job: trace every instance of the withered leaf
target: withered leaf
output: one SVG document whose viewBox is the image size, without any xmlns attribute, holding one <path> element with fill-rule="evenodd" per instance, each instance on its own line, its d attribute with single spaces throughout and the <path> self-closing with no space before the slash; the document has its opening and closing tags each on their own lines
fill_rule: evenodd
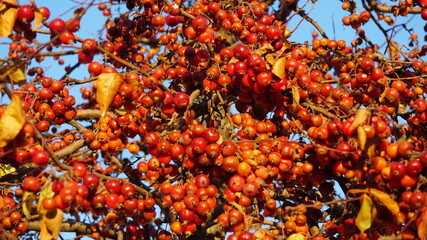
<svg viewBox="0 0 427 240">
<path fill-rule="evenodd" d="M 103 73 L 98 76 L 96 83 L 97 94 L 96 99 L 99 105 L 101 112 L 102 116 L 104 116 L 107 111 L 117 92 L 117 91 L 124 80 L 123 79 L 118 73 Z"/>
<path fill-rule="evenodd" d="M 370 228 L 376 215 L 376 208 L 371 198 L 368 194 L 363 194 L 360 198 L 360 206 L 361 206 L 357 216 L 355 220 L 356 225 L 362 233 L 363 232 Z"/>
<path fill-rule="evenodd" d="M 0 119 L 0 147 L 4 147 L 12 140 L 16 137 L 22 128 L 25 122 L 25 118 L 23 112 L 20 98 L 16 95 L 12 95 L 12 101 L 7 107 Z"/>
<path fill-rule="evenodd" d="M 8 7 L 5 3 L 0 3 L 0 37 L 5 38 L 3 37 L 8 37 L 12 32 L 17 16 L 18 9 L 12 7 Z M 5 2 L 16 4 L 16 0 L 2 0 Z"/>
</svg>

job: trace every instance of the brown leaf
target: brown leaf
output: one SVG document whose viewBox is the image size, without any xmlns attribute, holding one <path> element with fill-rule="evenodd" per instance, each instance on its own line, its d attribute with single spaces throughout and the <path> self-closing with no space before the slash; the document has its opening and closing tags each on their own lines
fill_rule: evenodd
<svg viewBox="0 0 427 240">
<path fill-rule="evenodd" d="M 369 114 L 369 110 L 368 110 L 364 108 L 360 108 L 362 109 L 358 109 L 355 116 L 355 120 L 353 122 L 351 126 L 352 131 L 353 130 L 357 128 L 367 120 Z"/>
<path fill-rule="evenodd" d="M 40 236 L 40 240 L 49 240 L 56 239 L 58 238 L 63 218 L 63 211 L 59 209 L 46 210 L 45 208 L 45 212 L 44 214 L 40 214 L 41 216 Z"/>
<path fill-rule="evenodd" d="M 101 112 L 102 116 L 104 116 L 107 111 L 117 92 L 120 86 L 123 82 L 123 78 L 117 73 L 103 73 L 98 76 L 98 78 L 96 82 L 97 94 L 96 99 L 99 105 Z"/>
<path fill-rule="evenodd" d="M 376 208 L 371 198 L 367 194 L 363 194 L 360 198 L 360 206 L 361 206 L 358 214 L 355 220 L 355 223 L 361 232 L 363 232 L 371 227 L 373 221 L 376 215 Z"/>
<path fill-rule="evenodd" d="M 13 140 L 18 134 L 22 128 L 25 122 L 25 118 L 23 112 L 20 98 L 16 95 L 12 95 L 12 101 L 7 107 L 0 119 L 0 147 L 3 147 L 7 145 L 9 141 Z"/>
<path fill-rule="evenodd" d="M 0 37 L 5 38 L 3 37 L 8 37 L 12 32 L 17 16 L 18 9 L 11 7 L 8 8 L 6 4 L 2 3 L 0 3 Z M 5 2 L 16 4 L 16 0 L 2 0 Z"/>
<path fill-rule="evenodd" d="M 425 210 L 420 216 L 420 221 L 417 227 L 418 238 L 419 237 L 421 239 L 427 239 L 427 213 Z"/>
<path fill-rule="evenodd" d="M 285 67 L 286 59 L 287 58 L 283 57 L 278 59 L 277 60 L 274 64 L 272 69 L 272 73 L 278 77 L 280 78 L 284 78 L 285 74 Z"/>
</svg>

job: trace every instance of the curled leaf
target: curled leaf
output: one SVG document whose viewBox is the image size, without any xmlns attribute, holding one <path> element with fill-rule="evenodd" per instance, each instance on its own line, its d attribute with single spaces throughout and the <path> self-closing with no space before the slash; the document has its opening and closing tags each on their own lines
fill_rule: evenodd
<svg viewBox="0 0 427 240">
<path fill-rule="evenodd" d="M 300 97 L 299 88 L 298 86 L 292 86 L 292 90 L 293 102 L 295 105 L 299 105 L 300 101 Z"/>
<path fill-rule="evenodd" d="M 17 16 L 18 9 L 12 7 L 8 7 L 8 5 L 3 3 L 0 3 L 0 37 L 5 38 L 3 37 L 8 37 L 12 32 Z M 16 4 L 16 0 L 4 0 L 1 2 L 6 2 L 14 4 Z"/>
<path fill-rule="evenodd" d="M 365 150 L 366 142 L 367 138 L 365 130 L 360 126 L 358 127 L 357 128 L 357 132 L 358 138 L 360 149 Z"/>
<path fill-rule="evenodd" d="M 391 199 L 390 195 L 377 189 L 373 188 L 368 188 L 366 189 L 350 189 L 347 193 L 353 194 L 366 193 L 376 201 L 378 201 L 382 203 L 388 210 L 394 214 L 396 214 L 400 212 L 400 210 L 399 206 L 395 200 Z"/>
<path fill-rule="evenodd" d="M 102 116 L 103 114 L 104 116 L 107 111 L 117 92 L 117 91 L 124 80 L 123 79 L 118 73 L 103 73 L 98 76 L 98 79 L 96 83 L 97 93 L 96 99 L 99 105 L 101 112 Z"/>
<path fill-rule="evenodd" d="M 277 76 L 277 77 L 282 78 L 285 76 L 285 65 L 286 59 L 287 58 L 283 57 L 278 59 L 277 60 L 274 64 L 272 69 L 272 73 Z"/>
<path fill-rule="evenodd" d="M 371 227 L 373 221 L 376 215 L 376 208 L 372 200 L 369 196 L 368 194 L 363 194 L 360 198 L 360 206 L 361 206 L 358 214 L 355 220 L 355 223 L 361 232 L 363 232 Z"/>
<path fill-rule="evenodd" d="M 1 68 L 0 69 L 0 74 L 6 74 L 7 78 L 5 79 L 0 79 L 1 82 L 11 81 L 20 85 L 22 85 L 25 83 L 26 77 L 25 73 L 26 71 L 26 64 L 21 64 L 22 61 L 20 60 L 16 60 L 13 65 L 7 65 Z M 11 71 L 18 65 L 20 65 L 20 67 L 15 70 Z"/>
<path fill-rule="evenodd" d="M 4 164 L 0 164 L 0 178 L 1 178 L 6 175 L 10 174 L 16 171 L 16 168 L 15 168 L 8 164 L 9 165 Z"/>
<path fill-rule="evenodd" d="M 29 220 L 31 216 L 31 211 L 33 207 L 34 204 L 33 204 L 36 197 L 33 192 L 25 191 L 23 195 L 23 202 L 22 209 L 25 217 Z"/>
<path fill-rule="evenodd" d="M 397 202 L 392 199 L 391 199 L 390 195 L 377 189 L 372 188 L 368 188 L 368 191 L 371 196 L 375 199 L 379 201 L 385 206 L 389 209 L 389 211 L 393 213 L 394 214 L 398 214 L 400 211 L 399 204 L 398 206 Z"/>
<path fill-rule="evenodd" d="M 0 147 L 3 147 L 7 145 L 9 141 L 13 140 L 18 134 L 22 128 L 25 122 L 25 118 L 23 112 L 20 98 L 16 95 L 12 95 L 12 101 L 7 107 L 0 119 Z"/>
<path fill-rule="evenodd" d="M 55 209 L 49 210 L 44 209 L 45 213 L 41 214 L 40 233 L 40 240 L 47 240 L 58 239 L 59 234 L 63 218 L 63 211 L 59 209 Z"/>
<path fill-rule="evenodd" d="M 352 124 L 351 127 L 352 130 L 357 128 L 367 120 L 369 114 L 369 110 L 368 110 L 364 108 L 360 108 L 362 109 L 358 109 L 355 116 L 355 119 Z"/>
</svg>

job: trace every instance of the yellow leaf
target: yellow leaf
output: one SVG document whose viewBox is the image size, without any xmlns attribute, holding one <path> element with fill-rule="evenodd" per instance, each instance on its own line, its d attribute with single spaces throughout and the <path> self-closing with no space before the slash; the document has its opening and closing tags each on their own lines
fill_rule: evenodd
<svg viewBox="0 0 427 240">
<path fill-rule="evenodd" d="M 375 136 L 375 137 L 368 139 L 365 146 L 365 150 L 368 157 L 370 158 L 374 157 L 376 148 L 378 141 L 378 137 Z"/>
<path fill-rule="evenodd" d="M 300 101 L 300 97 L 299 88 L 298 86 L 292 86 L 292 90 L 293 102 L 294 104 L 299 105 Z"/>
<path fill-rule="evenodd" d="M 365 130 L 364 131 L 363 127 L 359 126 L 358 128 L 357 126 L 358 142 L 359 140 L 360 149 L 365 150 L 366 142 L 367 138 Z"/>
<path fill-rule="evenodd" d="M 265 57 L 266 61 L 269 65 L 274 66 L 274 65 L 276 61 L 274 56 L 272 55 L 274 54 L 267 54 Z"/>
<path fill-rule="evenodd" d="M 7 145 L 9 141 L 13 140 L 21 130 L 25 122 L 25 118 L 23 112 L 20 98 L 16 95 L 12 95 L 12 101 L 7 107 L 0 119 L 0 147 L 3 147 Z"/>
<path fill-rule="evenodd" d="M 2 3 L 0 3 L 0 37 L 5 38 L 3 37 L 8 37 L 12 32 L 17 16 L 18 9 L 11 7 L 8 8 L 6 4 Z M 7 2 L 11 3 L 16 4 L 16 0 L 3 0 L 3 2 Z"/>
<path fill-rule="evenodd" d="M 347 193 L 353 194 L 366 193 L 370 195 L 375 201 L 379 201 L 380 202 L 386 207 L 390 210 L 389 211 L 395 214 L 399 213 L 400 211 L 399 204 L 398 206 L 397 202 L 392 199 L 391 199 L 390 195 L 377 189 L 373 188 L 368 188 L 366 189 L 350 189 Z"/>
<path fill-rule="evenodd" d="M 101 112 L 102 116 L 104 116 L 107 111 L 117 92 L 120 86 L 123 82 L 123 78 L 117 73 L 103 73 L 99 75 L 96 83 L 97 93 L 96 99 L 99 105 Z"/>
<path fill-rule="evenodd" d="M 419 238 L 422 239 L 427 239 L 427 211 L 423 211 L 419 218 L 420 220 L 420 221 L 417 227 L 417 233 Z"/>
<path fill-rule="evenodd" d="M 367 117 L 368 119 L 369 111 L 367 109 L 363 108 L 359 109 L 358 109 L 355 116 L 355 119 L 352 124 L 351 127 L 352 130 L 357 128 L 366 121 Z"/>
<path fill-rule="evenodd" d="M 55 209 L 49 210 L 44 209 L 45 214 L 40 214 L 41 216 L 40 233 L 40 240 L 48 240 L 57 239 L 60 231 L 63 218 L 63 211 L 59 209 Z"/>
<path fill-rule="evenodd" d="M 282 78 L 285 76 L 285 66 L 286 58 L 284 57 L 280 58 L 274 63 L 272 70 L 272 73 L 277 76 L 277 77 Z"/>
<path fill-rule="evenodd" d="M 266 44 L 261 47 L 262 48 L 257 48 L 257 49 L 251 52 L 251 53 L 255 53 L 260 55 L 264 55 L 265 53 L 272 52 L 274 51 L 274 47 L 270 44 Z"/>
<path fill-rule="evenodd" d="M 52 197 L 54 196 L 54 192 L 52 190 L 52 186 L 51 188 L 52 182 L 48 180 L 43 186 L 40 192 L 38 204 L 37 209 L 40 214 L 44 214 L 47 210 L 43 208 L 43 200 L 48 197 Z"/>
<path fill-rule="evenodd" d="M 34 25 L 32 29 L 34 31 L 38 29 L 43 21 L 43 17 L 40 11 L 38 10 L 40 9 L 38 9 L 34 11 L 35 14 Z"/>
<path fill-rule="evenodd" d="M 295 233 L 291 235 L 286 239 L 289 240 L 306 240 L 307 238 L 301 233 Z"/>
<path fill-rule="evenodd" d="M 25 217 L 29 220 L 31 216 L 31 211 L 33 207 L 33 203 L 36 197 L 33 192 L 25 191 L 23 195 L 23 202 L 22 209 Z"/>
<path fill-rule="evenodd" d="M 392 199 L 391 199 L 390 195 L 377 189 L 373 188 L 368 188 L 368 193 L 375 199 L 379 201 L 385 206 L 389 209 L 389 211 L 393 213 L 394 214 L 398 214 L 400 211 L 399 204 L 398 206 L 397 202 Z"/>
<path fill-rule="evenodd" d="M 347 192 L 351 194 L 353 194 L 366 193 L 369 191 L 366 189 L 351 189 Z"/>
<path fill-rule="evenodd" d="M 8 174 L 12 173 L 16 171 L 16 169 L 10 165 L 6 165 L 2 164 L 0 166 L 0 178 Z"/>
<path fill-rule="evenodd" d="M 376 215 L 376 209 L 374 204 L 371 198 L 367 194 L 363 194 L 360 198 L 360 206 L 361 206 L 358 214 L 355 220 L 355 223 L 361 232 L 363 232 L 371 227 L 373 221 Z"/>
<path fill-rule="evenodd" d="M 0 81 L 5 82 L 10 80 L 17 84 L 22 85 L 25 83 L 26 77 L 25 73 L 26 71 L 26 64 L 22 64 L 20 67 L 15 70 L 11 71 L 13 69 L 22 62 L 21 60 L 17 60 L 16 62 L 15 60 L 13 65 L 7 65 L 1 68 L 0 69 L 0 74 L 8 74 L 5 76 L 9 77 L 5 79 L 0 79 Z"/>
</svg>

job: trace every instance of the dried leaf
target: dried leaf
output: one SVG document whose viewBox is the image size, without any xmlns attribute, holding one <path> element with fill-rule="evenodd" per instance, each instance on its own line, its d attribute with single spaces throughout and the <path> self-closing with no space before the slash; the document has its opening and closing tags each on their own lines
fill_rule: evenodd
<svg viewBox="0 0 427 240">
<path fill-rule="evenodd" d="M 420 221 L 417 227 L 418 238 L 419 237 L 421 239 L 427 239 L 427 212 L 425 211 L 424 211 L 419 218 L 420 218 Z"/>
<path fill-rule="evenodd" d="M 86 8 L 82 7 L 80 8 L 79 8 L 75 10 L 74 11 L 74 18 L 78 18 L 81 17 L 82 13 L 84 13 L 85 9 Z"/>
<path fill-rule="evenodd" d="M 59 209 L 55 209 L 49 210 L 44 209 L 45 213 L 43 214 L 39 214 L 41 215 L 40 234 L 40 240 L 48 240 L 57 239 L 60 231 L 63 218 L 63 211 Z"/>
<path fill-rule="evenodd" d="M 350 189 L 347 193 L 353 194 L 366 193 L 370 195 L 375 201 L 379 201 L 380 202 L 389 209 L 389 211 L 393 213 L 394 214 L 400 213 L 400 209 L 397 203 L 397 202 L 392 199 L 391 199 L 390 195 L 377 189 L 373 188 L 367 188 L 365 189 Z"/>
<path fill-rule="evenodd" d="M 357 132 L 358 138 L 360 149 L 365 150 L 365 149 L 367 138 L 365 130 L 364 131 L 363 127 L 359 126 L 358 128 L 357 126 Z"/>
<path fill-rule="evenodd" d="M 100 108 L 102 116 L 104 116 L 107 111 L 117 92 L 120 86 L 123 82 L 123 78 L 117 73 L 103 73 L 98 76 L 98 79 L 96 83 L 97 93 L 97 94 L 96 98 Z"/>
<path fill-rule="evenodd" d="M 351 189 L 347 192 L 351 194 L 353 194 L 366 193 L 369 191 L 366 189 Z"/>
<path fill-rule="evenodd" d="M 361 206 L 358 214 L 355 220 L 355 223 L 361 232 L 363 232 L 371 227 L 373 221 L 376 215 L 376 208 L 371 198 L 367 194 L 363 194 L 360 198 L 360 206 Z"/>
<path fill-rule="evenodd" d="M 375 137 L 368 139 L 365 146 L 365 150 L 368 157 L 370 158 L 374 157 L 376 148 L 378 141 L 378 137 Z"/>
<path fill-rule="evenodd" d="M 385 206 L 394 214 L 398 214 L 400 211 L 399 204 L 398 206 L 397 202 L 392 199 L 391 199 L 390 195 L 377 189 L 373 188 L 368 188 L 368 193 L 375 199 L 379 201 Z"/>
<path fill-rule="evenodd" d="M 54 196 L 54 192 L 52 190 L 52 183 L 51 181 L 47 181 L 43 186 L 40 192 L 38 204 L 37 209 L 40 214 L 44 214 L 46 211 L 47 210 L 43 208 L 43 200 L 48 197 L 52 197 Z"/>
<path fill-rule="evenodd" d="M 9 141 L 13 140 L 18 134 L 22 128 L 25 122 L 25 118 L 23 112 L 20 98 L 16 95 L 12 95 L 12 101 L 7 107 L 0 119 L 0 147 L 3 147 L 7 145 Z"/>
<path fill-rule="evenodd" d="M 272 52 L 274 51 L 274 47 L 270 44 L 266 44 L 264 45 L 260 48 L 259 48 L 255 50 L 251 52 L 253 53 L 257 53 L 255 54 L 263 55 L 268 52 Z"/>
<path fill-rule="evenodd" d="M 16 62 L 15 60 L 13 65 L 7 65 L 1 68 L 0 69 L 0 74 L 4 74 L 7 73 L 7 79 L 0 79 L 1 82 L 12 81 L 17 84 L 21 85 L 25 84 L 26 76 L 25 74 L 27 65 L 25 64 L 23 64 L 17 69 L 12 72 L 10 71 L 22 62 L 21 60 L 17 60 Z"/>
<path fill-rule="evenodd" d="M 390 57 L 390 59 L 397 59 L 395 58 L 399 56 L 400 49 L 399 51 L 399 44 L 397 42 L 391 41 L 390 40 L 388 48 L 388 52 Z"/>
<path fill-rule="evenodd" d="M 17 16 L 18 9 L 11 7 L 8 8 L 6 4 L 2 3 L 0 3 L 0 37 L 5 38 L 3 37 L 8 37 L 12 32 Z M 7 2 L 11 3 L 16 4 L 16 0 L 3 0 L 3 2 Z"/>
<path fill-rule="evenodd" d="M 276 64 L 275 56 L 274 58 L 273 54 L 267 54 L 266 57 L 265 55 L 266 61 L 269 65 L 274 66 L 275 62 Z"/>
<path fill-rule="evenodd" d="M 1 164 L 0 165 L 0 178 L 11 173 L 15 172 L 16 170 L 15 168 L 8 164 L 9 165 Z"/>
<path fill-rule="evenodd" d="M 368 110 L 364 108 L 360 108 L 362 109 L 358 109 L 355 116 L 355 120 L 353 122 L 351 126 L 352 131 L 353 130 L 357 128 L 367 120 L 369 114 L 369 110 Z"/>
<path fill-rule="evenodd" d="M 160 50 L 160 48 L 151 48 L 150 47 L 148 56 L 154 57 Z"/>
<path fill-rule="evenodd" d="M 43 17 L 40 11 L 38 9 L 34 11 L 35 14 L 34 25 L 32 29 L 34 31 L 38 29 L 43 21 Z"/>
<path fill-rule="evenodd" d="M 277 60 L 274 64 L 272 69 L 272 73 L 278 77 L 280 78 L 284 78 L 285 74 L 285 67 L 286 59 L 287 58 L 283 57 L 278 59 Z"/>
<path fill-rule="evenodd" d="M 299 105 L 300 101 L 300 97 L 299 88 L 298 86 L 292 86 L 292 90 L 293 102 L 294 104 Z"/>
<path fill-rule="evenodd" d="M 291 235 L 286 239 L 289 240 L 306 240 L 307 238 L 301 233 L 295 233 Z"/>
<path fill-rule="evenodd" d="M 25 216 L 27 220 L 29 220 L 31 216 L 31 211 L 33 207 L 34 204 L 33 204 L 36 197 L 33 192 L 25 191 L 23 195 L 23 203 L 22 208 L 24 215 Z"/>
</svg>

